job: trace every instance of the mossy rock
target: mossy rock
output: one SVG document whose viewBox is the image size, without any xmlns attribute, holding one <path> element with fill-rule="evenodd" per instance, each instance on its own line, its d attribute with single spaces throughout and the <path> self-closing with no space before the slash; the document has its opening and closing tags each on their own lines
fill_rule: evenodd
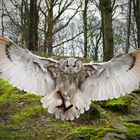
<svg viewBox="0 0 140 140">
<path fill-rule="evenodd" d="M 92 128 L 88 127 L 82 127 L 75 129 L 75 130 L 67 135 L 64 139 L 67 140 L 82 140 L 80 139 L 85 140 L 89 140 L 94 136 L 98 134 L 96 133 L 98 133 L 103 129 L 99 128 L 94 128 L 90 127 Z"/>
<path fill-rule="evenodd" d="M 110 113 L 111 112 L 107 111 L 100 106 L 101 105 L 97 103 L 99 102 L 92 102 L 90 109 L 83 114 L 81 114 L 79 118 L 74 120 L 74 122 L 86 125 L 91 124 L 91 122 L 94 123 L 102 123 L 102 125 L 106 123 L 106 122 L 109 118 L 110 117 Z"/>
<path fill-rule="evenodd" d="M 139 124 L 129 123 L 123 123 L 123 125 L 127 127 L 127 128 L 129 128 L 124 131 L 128 137 L 130 139 L 134 139 L 132 138 L 140 136 L 140 125 Z"/>
<path fill-rule="evenodd" d="M 117 129 L 115 129 L 111 127 L 97 127 L 99 128 L 93 127 L 81 127 L 76 129 L 72 132 L 68 134 L 65 138 L 65 140 L 103 140 L 105 137 L 107 133 L 113 133 L 111 134 L 115 133 L 119 135 L 123 135 L 122 134 L 126 137 L 127 140 L 131 140 L 135 138 L 135 137 L 139 137 L 140 135 L 140 125 L 128 123 L 123 123 L 123 125 L 128 129 L 123 130 Z M 115 136 L 113 139 L 114 140 L 115 140 Z M 112 137 L 110 138 L 111 140 L 112 138 Z M 117 140 L 117 137 L 116 138 Z"/>
<path fill-rule="evenodd" d="M 106 133 L 111 132 L 121 133 L 121 130 L 117 130 L 110 128 L 104 128 L 100 127 L 98 128 L 90 127 L 92 128 L 80 127 L 82 128 L 78 128 L 76 129 L 72 132 L 68 134 L 65 138 L 65 140 L 82 140 L 80 139 L 85 140 L 103 140 L 103 139 L 106 134 Z"/>
<path fill-rule="evenodd" d="M 125 97 L 121 97 L 117 99 L 114 99 L 106 101 L 104 107 L 112 111 L 113 112 L 118 112 L 123 114 L 127 114 L 131 112 L 131 100 L 129 100 L 129 99 Z"/>
</svg>

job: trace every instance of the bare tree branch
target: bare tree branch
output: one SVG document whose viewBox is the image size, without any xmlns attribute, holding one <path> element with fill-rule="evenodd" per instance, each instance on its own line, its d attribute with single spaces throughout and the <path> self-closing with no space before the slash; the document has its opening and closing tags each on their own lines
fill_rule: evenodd
<svg viewBox="0 0 140 140">
<path fill-rule="evenodd" d="M 54 34 L 60 31 L 66 27 L 66 25 L 67 27 L 70 22 L 78 12 L 78 11 L 81 6 L 82 5 L 78 6 L 78 7 L 75 12 L 69 19 L 66 24 L 59 28 L 54 31 L 53 34 Z"/>
<path fill-rule="evenodd" d="M 22 26 L 14 20 L 14 19 L 10 14 L 10 13 L 7 9 L 6 5 L 4 4 L 5 11 L 7 15 L 7 17 L 9 17 L 13 24 L 22 29 Z"/>
<path fill-rule="evenodd" d="M 53 48 L 55 48 L 65 43 L 75 39 L 77 37 L 83 33 L 83 31 L 80 32 L 71 38 L 64 41 L 58 44 L 53 46 Z"/>
<path fill-rule="evenodd" d="M 68 1 L 66 1 L 62 9 L 61 9 L 56 17 L 54 17 L 54 22 L 56 22 L 65 11 L 66 9 L 67 11 L 67 8 L 75 1 L 73 0 L 72 0 L 67 4 Z"/>
</svg>

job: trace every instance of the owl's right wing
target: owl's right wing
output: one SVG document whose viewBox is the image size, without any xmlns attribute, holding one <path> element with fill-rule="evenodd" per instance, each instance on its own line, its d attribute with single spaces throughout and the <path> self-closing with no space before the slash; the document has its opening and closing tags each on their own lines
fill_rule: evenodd
<svg viewBox="0 0 140 140">
<path fill-rule="evenodd" d="M 117 98 L 131 92 L 135 89 L 137 89 L 140 85 L 140 49 L 125 55 L 119 56 L 117 56 L 111 59 L 110 61 L 101 63 L 92 63 L 84 64 L 84 66 L 86 69 L 91 75 L 89 75 L 87 79 L 83 82 L 82 86 L 82 90 L 86 95 L 88 97 L 92 100 L 105 100 L 115 98 Z"/>
<path fill-rule="evenodd" d="M 58 62 L 54 60 L 47 58 L 40 57 L 33 54 L 26 49 L 24 49 L 15 44 L 14 42 L 9 39 L 5 37 L 0 37 L 0 76 L 5 79 L 9 81 L 9 83 L 10 83 L 21 90 L 27 91 L 28 92 L 39 95 L 45 95 L 49 92 L 53 90 L 54 86 L 54 82 L 56 77 L 56 73 L 58 65 Z"/>
</svg>

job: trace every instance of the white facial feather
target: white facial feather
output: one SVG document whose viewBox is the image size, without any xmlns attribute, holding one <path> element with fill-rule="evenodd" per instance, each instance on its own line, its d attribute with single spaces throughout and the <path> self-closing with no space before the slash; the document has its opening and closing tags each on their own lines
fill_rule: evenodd
<svg viewBox="0 0 140 140">
<path fill-rule="evenodd" d="M 80 71 L 82 68 L 82 62 L 79 60 L 75 58 L 67 58 L 63 60 L 60 60 L 59 65 L 60 70 L 66 74 L 75 74 L 79 72 L 80 72 Z"/>
</svg>

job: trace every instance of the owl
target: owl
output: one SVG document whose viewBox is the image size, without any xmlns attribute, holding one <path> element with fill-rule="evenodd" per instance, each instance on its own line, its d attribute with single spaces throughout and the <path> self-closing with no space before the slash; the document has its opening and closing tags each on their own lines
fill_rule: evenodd
<svg viewBox="0 0 140 140">
<path fill-rule="evenodd" d="M 140 77 L 140 50 L 137 50 L 128 54 L 116 56 L 107 62 L 99 63 L 92 63 L 94 62 L 86 63 L 82 63 L 79 59 L 73 58 L 69 58 L 63 59 L 58 61 L 50 58 L 46 58 L 34 55 L 28 50 L 20 47 L 8 38 L 4 37 L 0 37 L 0 76 L 5 79 L 11 84 L 16 87 L 27 92 L 42 96 L 41 101 L 44 108 L 47 108 L 49 113 L 54 114 L 55 117 L 64 120 L 73 120 L 78 117 L 86 111 L 90 109 L 91 101 L 99 101 L 116 98 L 123 96 L 127 93 L 132 93 L 130 92 L 139 87 Z"/>
</svg>

